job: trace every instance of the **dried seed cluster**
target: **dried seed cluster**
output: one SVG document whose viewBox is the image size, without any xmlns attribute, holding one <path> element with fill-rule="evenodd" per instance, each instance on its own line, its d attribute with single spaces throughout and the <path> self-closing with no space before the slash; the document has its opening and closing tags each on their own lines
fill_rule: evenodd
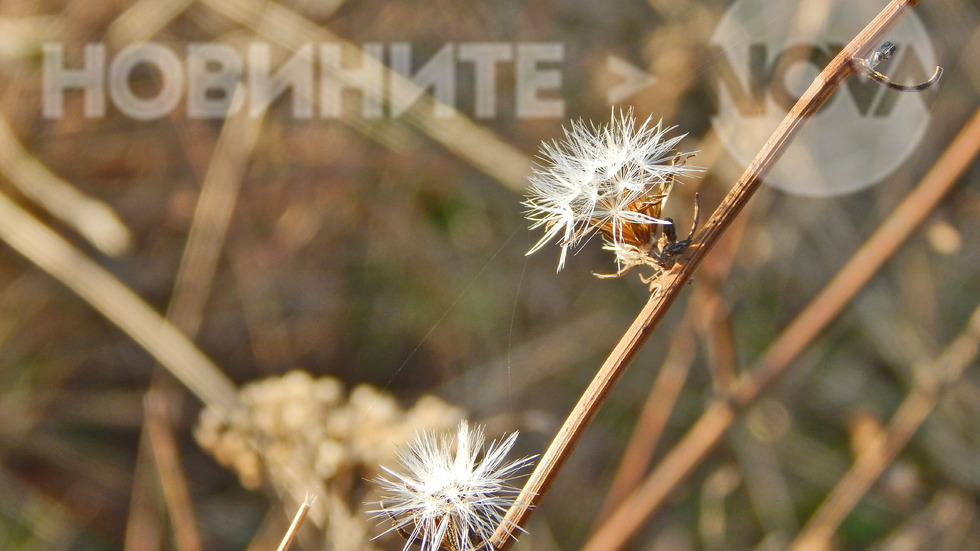
<svg viewBox="0 0 980 551">
<path fill-rule="evenodd" d="M 341 381 L 331 377 L 315 379 L 303 371 L 293 371 L 281 377 L 265 379 L 243 387 L 240 394 L 242 406 L 226 421 L 209 409 L 202 412 L 195 434 L 199 444 L 221 464 L 235 470 L 245 488 L 258 488 L 268 476 L 275 486 L 310 480 L 327 481 L 342 477 L 361 477 L 365 468 L 370 473 L 377 473 L 378 465 L 395 458 L 395 445 L 409 441 L 418 430 L 450 428 L 463 418 L 463 411 L 433 396 L 422 397 L 410 410 L 402 409 L 392 396 L 368 385 L 357 386 L 347 395 Z"/>
</svg>

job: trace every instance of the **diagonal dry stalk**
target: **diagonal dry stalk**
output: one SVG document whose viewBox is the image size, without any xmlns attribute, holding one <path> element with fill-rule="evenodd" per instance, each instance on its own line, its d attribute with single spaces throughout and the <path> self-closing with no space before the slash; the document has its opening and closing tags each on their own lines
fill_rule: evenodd
<svg viewBox="0 0 980 551">
<path fill-rule="evenodd" d="M 25 149 L 13 132 L 5 116 L 0 115 L 0 173 L 10 181 L 22 194 L 70 227 L 102 252 L 110 256 L 118 256 L 124 253 L 129 246 L 132 238 L 129 231 L 111 207 L 101 201 L 86 195 L 58 176 Z"/>
<path fill-rule="evenodd" d="M 754 368 L 741 377 L 735 390 L 730 396 L 716 399 L 661 462 L 620 506 L 584 549 L 605 550 L 620 547 L 650 514 L 662 505 L 667 496 L 711 450 L 735 419 L 735 407 L 751 403 L 829 323 L 851 300 L 922 222 L 980 152 L 980 111 L 977 111 L 919 184 L 813 300 L 772 343 Z"/>
<path fill-rule="evenodd" d="M 297 533 L 299 528 L 316 499 L 316 495 L 308 494 L 302 504 L 301 504 L 279 546 L 276 551 L 286 551 L 291 544 Z"/>
<path fill-rule="evenodd" d="M 173 529 L 174 545 L 179 551 L 202 551 L 203 547 L 195 519 L 189 488 L 181 461 L 174 431 L 170 423 L 171 418 L 165 396 L 159 389 L 151 389 L 145 396 L 144 402 L 146 411 L 144 423 L 144 428 L 160 483 L 160 488 L 170 515 Z M 134 549 L 139 548 L 141 543 L 145 545 L 146 540 L 139 542 L 134 539 L 126 542 Z M 145 496 L 144 492 L 136 489 L 140 486 L 137 482 L 134 486 L 134 495 Z"/>
<path fill-rule="evenodd" d="M 619 468 L 610 485 L 605 500 L 596 519 L 596 527 L 615 509 L 616 505 L 636 487 L 648 470 L 658 443 L 676 403 L 691 367 L 694 362 L 696 333 L 704 333 L 708 331 L 706 326 L 722 316 L 718 286 L 733 265 L 745 225 L 743 216 L 729 231 L 716 253 L 707 260 L 701 272 L 699 282 L 686 306 L 683 318 L 674 330 L 678 338 L 671 339 L 669 347 L 654 384 L 638 417 L 628 444 L 623 453 Z M 720 392 L 729 388 L 727 376 L 716 377 L 715 386 Z M 715 362 L 732 366 L 731 377 L 735 377 L 733 362 L 722 359 Z"/>
<path fill-rule="evenodd" d="M 568 417 L 493 536 L 489 546 L 502 551 L 514 543 L 516 534 L 526 523 L 608 395 L 678 296 L 708 252 L 738 215 L 761 184 L 762 180 L 812 115 L 821 107 L 846 77 L 855 72 L 853 61 L 881 42 L 884 36 L 918 0 L 892 0 L 822 71 L 783 120 L 696 237 L 690 249 L 691 253 L 659 280 L 660 290 L 652 296 L 602 366 Z M 727 426 L 734 414 L 729 404 L 725 403 L 715 409 L 722 426 Z M 613 549 L 611 545 L 587 546 L 586 549 Z"/>
<path fill-rule="evenodd" d="M 173 296 L 165 318 L 191 340 L 197 336 L 213 281 L 220 252 L 225 242 L 245 170 L 261 129 L 264 113 L 254 118 L 243 111 L 225 122 L 212 154 L 210 164 L 204 177 L 181 263 L 174 286 Z M 180 459 L 175 453 L 165 453 L 177 448 L 170 425 L 171 418 L 167 410 L 179 410 L 180 395 L 157 365 L 146 398 L 146 412 L 140 441 L 150 441 L 151 446 L 140 446 L 136 464 L 137 475 L 152 467 L 145 453 L 151 451 L 174 529 L 176 547 L 183 551 L 200 550 L 201 545 L 186 484 L 181 474 Z M 142 515 L 130 515 L 126 534 L 136 533 L 147 528 L 138 526 L 139 522 L 151 522 L 150 518 Z M 134 483 L 131 510 L 140 511 L 138 500 L 150 499 L 140 485 Z M 135 549 L 144 544 L 140 539 L 127 537 L 127 549 Z M 236 94 L 244 93 L 240 86 Z"/>
<path fill-rule="evenodd" d="M 258 0 L 202 0 L 201 4 L 246 28 L 250 28 L 259 36 L 292 51 L 297 51 L 307 44 L 331 43 L 340 45 L 344 52 L 361 59 L 362 69 L 370 73 L 384 75 L 377 87 L 367 86 L 363 91 L 377 101 L 383 101 L 384 93 L 381 83 L 386 81 L 390 100 L 399 97 L 413 97 L 419 90 L 418 86 L 372 57 L 367 55 L 357 46 L 283 4 Z M 531 159 L 490 131 L 458 112 L 449 117 L 436 116 L 430 93 L 423 92 L 427 100 L 415 104 L 402 114 L 401 118 L 463 160 L 487 174 L 505 186 L 516 191 L 521 191 Z M 342 115 L 345 121 L 360 131 L 383 143 L 385 139 L 358 117 L 353 118 Z M 333 75 L 341 81 L 349 81 L 352 77 L 338 73 Z M 454 109 L 441 103 L 441 109 Z"/>
<path fill-rule="evenodd" d="M 915 384 L 893 415 L 886 429 L 876 436 L 860 454 L 846 474 L 841 478 L 788 548 L 789 551 L 819 551 L 826 549 L 831 538 L 847 515 L 881 475 L 935 408 L 945 392 L 960 378 L 966 368 L 976 359 L 980 343 L 980 306 L 973 312 L 962 332 L 952 340 L 939 357 L 930 365 L 916 371 Z"/>
<path fill-rule="evenodd" d="M 203 402 L 224 412 L 231 412 L 236 406 L 238 398 L 233 382 L 182 333 L 154 310 L 121 281 L 7 197 L 0 193 L 0 239 L 74 292 L 106 318 L 126 333 L 158 361 L 168 369 Z"/>
</svg>

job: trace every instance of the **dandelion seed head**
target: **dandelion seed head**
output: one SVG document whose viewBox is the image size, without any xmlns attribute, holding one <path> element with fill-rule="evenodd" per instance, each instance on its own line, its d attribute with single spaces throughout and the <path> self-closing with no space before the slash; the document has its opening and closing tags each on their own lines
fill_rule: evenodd
<svg viewBox="0 0 980 551">
<path fill-rule="evenodd" d="M 397 531 L 405 536 L 407 549 L 415 542 L 424 551 L 435 551 L 441 548 L 463 551 L 479 548 L 489 540 L 518 493 L 518 489 L 510 483 L 533 458 L 528 457 L 508 462 L 504 459 L 516 441 L 516 432 L 499 441 L 493 441 L 484 449 L 485 440 L 482 427 L 471 428 L 464 420 L 459 426 L 455 434 L 438 437 L 428 433 L 420 433 L 414 442 L 399 451 L 400 471 L 384 468 L 386 474 L 376 479 L 383 493 L 378 509 L 370 512 L 377 518 L 392 521 L 395 525 L 387 531 Z"/>
<path fill-rule="evenodd" d="M 546 234 L 529 250 L 529 255 L 557 237 L 561 249 L 558 270 L 564 266 L 568 251 L 597 233 L 603 234 L 608 249 L 617 252 L 617 263 L 625 262 L 618 251 L 649 250 L 656 242 L 657 226 L 670 223 L 659 216 L 675 179 L 695 174 L 702 169 L 677 161 L 693 154 L 675 152 L 676 145 L 687 135 L 666 136 L 675 127 L 664 127 L 661 120 L 654 125 L 649 117 L 638 128 L 631 110 L 616 116 L 614 111 L 610 124 L 597 126 L 580 120 L 564 130 L 564 140 L 544 143 L 540 155 L 541 163 L 533 169 L 525 202 L 532 229 L 543 227 Z"/>
</svg>

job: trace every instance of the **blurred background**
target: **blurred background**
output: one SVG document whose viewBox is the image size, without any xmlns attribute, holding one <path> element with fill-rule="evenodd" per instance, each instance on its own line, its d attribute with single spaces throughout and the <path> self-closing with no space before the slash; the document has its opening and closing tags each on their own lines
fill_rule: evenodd
<svg viewBox="0 0 980 551">
<path fill-rule="evenodd" d="M 317 478 L 330 495 L 297 544 L 306 549 L 400 549 L 405 543 L 395 534 L 369 541 L 389 527 L 362 512 L 379 458 L 420 426 L 452 427 L 460 417 L 486 424 L 489 438 L 519 429 L 516 456 L 542 453 L 595 371 L 650 296 L 636 269 L 620 279 L 598 280 L 591 273 L 616 271 L 610 253 L 589 242 L 557 274 L 558 246 L 524 256 L 542 234 L 528 231 L 521 196 L 542 141 L 560 138 L 571 120 L 608 122 L 612 106 L 676 126 L 705 177 L 677 185 L 665 211 L 686 234 L 696 190 L 705 213 L 713 211 L 747 164 L 728 152 L 713 120 L 731 44 L 712 44 L 718 25 L 736 5 L 728 1 L 388 2 L 216 0 L 13 1 L 0 1 L 0 547 L 6 549 L 269 549 L 278 544 L 305 486 L 286 483 L 277 471 Z M 857 191 L 813 197 L 762 186 L 628 371 L 528 526 L 517 549 L 578 549 L 737 377 L 756 368 L 787 327 L 812 301 L 852 257 L 869 272 L 847 279 L 860 289 L 786 357 L 775 382 L 744 401 L 710 454 L 690 460 L 691 476 L 672 475 L 670 498 L 644 517 L 624 548 L 649 550 L 784 549 L 798 536 L 833 488 L 860 488 L 844 474 L 882 433 L 898 444 L 867 470 L 872 482 L 830 525 L 830 549 L 967 549 L 980 547 L 980 384 L 967 325 L 980 299 L 980 173 L 975 162 L 977 123 L 951 148 L 980 105 L 980 9 L 973 1 L 924 1 L 915 11 L 945 72 L 939 85 L 917 96 L 929 122 L 908 132 L 914 151 Z M 216 117 L 189 113 L 192 44 L 224 45 L 244 62 L 241 93 L 249 94 L 250 46 L 269 52 L 271 73 L 290 60 L 314 69 L 314 98 L 289 88 L 265 109 L 248 104 Z M 932 178 L 950 184 L 939 203 L 915 200 L 912 233 L 880 266 L 856 253 L 935 166 Z M 133 44 L 154 44 L 174 53 L 183 81 L 152 63 L 134 64 L 113 93 L 114 61 Z M 342 55 L 341 109 L 325 113 L 323 43 Z M 764 33 L 785 34 L 787 9 L 819 18 L 828 2 L 805 0 L 762 17 Z M 152 106 L 169 82 L 180 95 L 151 118 L 123 105 Z M 85 66 L 96 82 L 46 89 L 49 83 Z M 417 87 L 390 74 L 406 44 Z M 371 111 L 370 74 L 382 74 L 381 112 Z M 152 313 L 168 318 L 204 356 L 160 326 Z M 217 105 L 234 95 L 218 83 L 202 97 Z M 398 427 L 362 441 L 372 421 Z M 210 76 L 228 68 L 212 58 L 198 64 Z M 86 45 L 101 45 L 102 71 L 86 53 Z M 90 110 L 96 88 L 107 89 L 101 112 Z M 207 406 L 233 419 L 198 421 Z M 359 527 L 338 530 L 335 509 Z M 372 66 L 362 51 L 381 52 L 381 66 Z M 311 101 L 312 116 L 294 109 Z"/>
</svg>

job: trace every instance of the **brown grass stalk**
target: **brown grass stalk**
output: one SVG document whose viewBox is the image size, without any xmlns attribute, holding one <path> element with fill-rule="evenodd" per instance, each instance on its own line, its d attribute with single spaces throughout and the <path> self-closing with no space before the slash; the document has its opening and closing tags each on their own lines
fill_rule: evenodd
<svg viewBox="0 0 980 551">
<path fill-rule="evenodd" d="M 965 126 L 917 186 L 814 299 L 773 342 L 755 368 L 743 375 L 731 398 L 720 398 L 711 403 L 695 424 L 629 498 L 625 499 L 603 528 L 597 533 L 584 549 L 616 549 L 661 505 L 672 490 L 683 480 L 714 446 L 735 419 L 735 408 L 752 402 L 827 325 L 851 300 L 922 222 L 956 181 L 980 150 L 980 110 Z"/>
<path fill-rule="evenodd" d="M 566 420 L 492 538 L 491 545 L 497 549 L 505 549 L 513 543 L 516 534 L 526 523 L 610 392 L 680 293 L 708 252 L 738 215 L 761 184 L 762 180 L 809 119 L 826 101 L 846 77 L 854 72 L 853 60 L 867 53 L 881 41 L 887 31 L 897 24 L 906 10 L 917 4 L 918 0 L 893 0 L 838 54 L 818 76 L 783 120 L 696 237 L 689 254 L 659 280 L 660 290 L 652 296 L 600 369 Z M 638 527 L 645 515 L 621 527 L 622 507 L 584 548 L 605 551 L 618 548 Z M 726 402 L 712 405 L 691 431 L 695 434 L 705 431 L 706 441 L 716 441 L 734 417 L 734 412 Z M 680 468 L 675 479 L 681 479 L 692 469 L 695 461 L 681 460 L 674 454 L 674 463 L 664 462 L 661 466 Z M 611 534 L 610 529 L 619 530 L 618 534 Z"/>
<path fill-rule="evenodd" d="M 204 177 L 166 316 L 167 320 L 190 339 L 197 338 L 220 255 L 225 241 L 246 169 L 262 125 L 264 113 L 254 117 L 243 110 L 224 124 L 211 156 L 211 162 Z M 202 549 L 185 480 L 181 473 L 179 454 L 166 452 L 177 448 L 166 409 L 179 411 L 183 394 L 156 366 L 146 397 L 147 408 L 140 440 L 149 440 L 150 446 L 139 446 L 140 455 L 137 459 L 135 480 L 149 480 L 141 475 L 144 469 L 155 467 L 159 478 L 175 535 L 175 542 L 181 551 L 191 551 Z M 147 529 L 138 527 L 135 523 L 155 521 L 145 514 L 130 515 L 127 533 L 140 533 Z M 131 499 L 131 511 L 147 510 L 136 501 L 151 499 L 146 491 L 137 491 L 135 484 Z M 146 461 L 142 455 L 148 451 L 154 454 L 154 462 Z M 135 539 L 133 549 L 143 546 L 146 542 Z M 240 85 L 234 93 L 244 94 Z"/>
<path fill-rule="evenodd" d="M 308 495 L 302 504 L 301 504 L 279 546 L 276 551 L 286 551 L 289 547 L 297 534 L 298 530 L 316 499 L 315 495 Z"/>
<path fill-rule="evenodd" d="M 722 254 L 716 254 L 706 261 L 702 274 L 685 311 L 684 317 L 675 329 L 677 337 L 671 340 L 667 354 L 640 414 L 615 476 L 597 518 L 597 526 L 603 521 L 643 478 L 649 467 L 654 452 L 693 363 L 696 349 L 695 334 L 711 331 L 706 325 L 713 325 L 718 317 L 725 314 L 721 311 L 717 285 L 727 274 L 733 263 L 745 224 L 739 222 L 725 235 Z M 715 385 L 720 390 L 726 388 L 727 377 L 715 378 Z M 722 360 L 727 366 L 732 363 Z"/>
<path fill-rule="evenodd" d="M 174 532 L 174 543 L 178 551 L 202 551 L 203 547 L 200 535 L 198 531 L 187 482 L 181 464 L 179 451 L 171 424 L 165 396 L 158 391 L 151 390 L 145 397 L 145 424 L 154 464 L 158 473 L 161 488 Z M 138 546 L 144 545 L 148 542 L 134 542 Z"/>
<path fill-rule="evenodd" d="M 25 196 L 75 231 L 103 253 L 110 256 L 119 256 L 128 249 L 131 239 L 130 231 L 120 220 L 112 208 L 104 202 L 84 194 L 68 182 L 59 177 L 26 150 L 15 135 L 5 117 L 0 116 L 0 172 Z"/>
<path fill-rule="evenodd" d="M 788 551 L 820 551 L 827 548 L 831 537 L 852 509 L 891 463 L 934 409 L 948 387 L 959 379 L 966 367 L 976 358 L 980 344 L 980 306 L 971 316 L 965 329 L 946 348 L 933 364 L 914 372 L 916 384 L 897 409 L 888 425 L 858 456 L 849 470 L 840 479 L 789 547 Z"/>
<path fill-rule="evenodd" d="M 0 239 L 74 292 L 110 321 L 125 332 L 173 374 L 204 403 L 226 413 L 234 408 L 238 399 L 234 385 L 223 372 L 177 329 L 156 312 L 131 290 L 111 274 L 8 198 L 0 194 Z"/>
</svg>

